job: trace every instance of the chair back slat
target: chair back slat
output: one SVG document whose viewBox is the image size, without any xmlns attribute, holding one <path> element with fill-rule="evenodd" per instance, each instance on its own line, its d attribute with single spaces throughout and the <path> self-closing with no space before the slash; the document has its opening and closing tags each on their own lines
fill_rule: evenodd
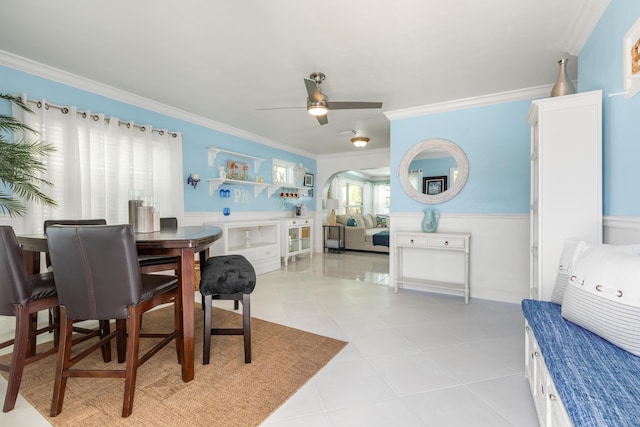
<svg viewBox="0 0 640 427">
<path fill-rule="evenodd" d="M 0 315 L 7 316 L 15 316 L 15 305 L 24 305 L 29 301 L 30 295 L 30 284 L 29 279 L 25 265 L 22 251 L 11 226 L 0 226 Z"/>
<path fill-rule="evenodd" d="M 127 317 L 127 306 L 138 303 L 141 299 L 142 291 L 141 273 L 138 262 L 136 245 L 131 225 L 74 226 L 54 225 L 47 228 L 48 244 L 60 305 L 65 307 L 69 318 L 90 320 L 103 319 L 123 319 Z"/>
</svg>

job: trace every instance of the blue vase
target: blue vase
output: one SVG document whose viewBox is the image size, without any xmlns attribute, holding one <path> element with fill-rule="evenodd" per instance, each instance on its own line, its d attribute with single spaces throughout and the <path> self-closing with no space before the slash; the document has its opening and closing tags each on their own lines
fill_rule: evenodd
<svg viewBox="0 0 640 427">
<path fill-rule="evenodd" d="M 424 215 L 422 222 L 422 231 L 428 233 L 432 233 L 437 230 L 438 222 L 440 215 L 440 211 L 428 209 L 423 209 Z"/>
</svg>

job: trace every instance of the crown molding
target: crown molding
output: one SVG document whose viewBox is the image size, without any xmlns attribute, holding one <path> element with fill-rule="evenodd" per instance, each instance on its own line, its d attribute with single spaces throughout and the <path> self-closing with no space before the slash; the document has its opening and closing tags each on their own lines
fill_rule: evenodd
<svg viewBox="0 0 640 427">
<path fill-rule="evenodd" d="M 611 0 L 587 0 L 584 5 L 573 26 L 564 44 L 565 50 L 569 55 L 578 56 L 603 14 L 609 5 Z"/>
<path fill-rule="evenodd" d="M 89 92 L 174 118 L 268 146 L 288 152 L 315 159 L 315 154 L 286 145 L 268 138 L 227 125 L 159 102 L 124 91 L 108 85 L 25 58 L 0 49 L 0 64 L 17 70 Z"/>
<path fill-rule="evenodd" d="M 390 120 L 395 120 L 415 117 L 438 113 L 460 110 L 517 101 L 528 100 L 535 98 L 548 97 L 553 85 L 544 85 L 534 87 L 479 96 L 460 99 L 410 108 L 384 112 L 385 116 Z"/>
</svg>

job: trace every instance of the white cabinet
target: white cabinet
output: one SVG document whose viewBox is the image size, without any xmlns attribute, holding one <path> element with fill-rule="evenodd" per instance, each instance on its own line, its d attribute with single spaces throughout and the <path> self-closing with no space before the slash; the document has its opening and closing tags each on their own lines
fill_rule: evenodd
<svg viewBox="0 0 640 427">
<path fill-rule="evenodd" d="M 528 323 L 525 320 L 525 375 L 528 380 L 540 427 L 564 427 L 573 425 L 569 417 L 565 407 L 558 394 L 553 381 L 549 373 L 543 356 L 533 333 Z"/>
<path fill-rule="evenodd" d="M 565 238 L 577 238 L 594 243 L 602 242 L 602 91 L 594 91 L 533 101 L 527 118 L 531 128 L 531 181 L 530 230 L 530 298 L 550 301 Z"/>
<path fill-rule="evenodd" d="M 470 292 L 469 275 L 470 243 L 471 233 L 431 233 L 404 231 L 393 232 L 395 246 L 394 269 L 395 273 L 394 288 L 397 294 L 398 289 L 406 285 L 425 287 L 450 293 L 461 293 L 465 298 L 465 304 L 469 303 Z M 459 278 L 458 282 L 451 279 L 450 262 L 456 262 L 454 269 Z M 437 257 L 439 251 L 447 255 L 454 255 L 456 259 L 446 259 Z M 416 261 L 412 262 L 407 259 L 413 254 Z"/>
<path fill-rule="evenodd" d="M 282 254 L 285 266 L 287 266 L 289 258 L 298 255 L 309 253 L 310 259 L 313 254 L 313 243 L 312 238 L 313 224 L 313 220 L 306 218 L 296 218 L 283 220 L 282 228 L 283 232 L 282 247 Z"/>
<path fill-rule="evenodd" d="M 227 255 L 236 254 L 243 255 L 253 265 L 257 275 L 281 269 L 280 256 L 280 240 L 281 236 L 280 221 L 234 221 L 215 223 L 211 224 L 220 227 L 223 231 L 223 237 L 213 245 L 211 249 L 212 255 Z"/>
</svg>

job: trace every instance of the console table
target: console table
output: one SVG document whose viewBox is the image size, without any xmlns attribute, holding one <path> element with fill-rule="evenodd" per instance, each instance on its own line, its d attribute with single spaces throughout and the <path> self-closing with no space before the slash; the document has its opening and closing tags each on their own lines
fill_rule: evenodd
<svg viewBox="0 0 640 427">
<path fill-rule="evenodd" d="M 469 303 L 470 288 L 469 279 L 470 253 L 470 233 L 463 232 L 441 233 L 430 233 L 406 231 L 398 231 L 393 233 L 395 247 L 394 268 L 394 289 L 396 293 L 404 285 L 410 285 L 427 287 L 435 290 L 447 290 L 447 294 L 452 292 L 464 294 L 465 304 Z M 429 279 L 431 263 L 430 259 L 436 251 L 456 251 L 462 254 L 460 258 L 463 262 L 460 268 L 464 268 L 464 279 L 463 283 Z M 422 262 L 419 277 L 415 273 L 411 276 L 406 276 L 403 259 L 406 251 L 419 251 Z"/>
</svg>

